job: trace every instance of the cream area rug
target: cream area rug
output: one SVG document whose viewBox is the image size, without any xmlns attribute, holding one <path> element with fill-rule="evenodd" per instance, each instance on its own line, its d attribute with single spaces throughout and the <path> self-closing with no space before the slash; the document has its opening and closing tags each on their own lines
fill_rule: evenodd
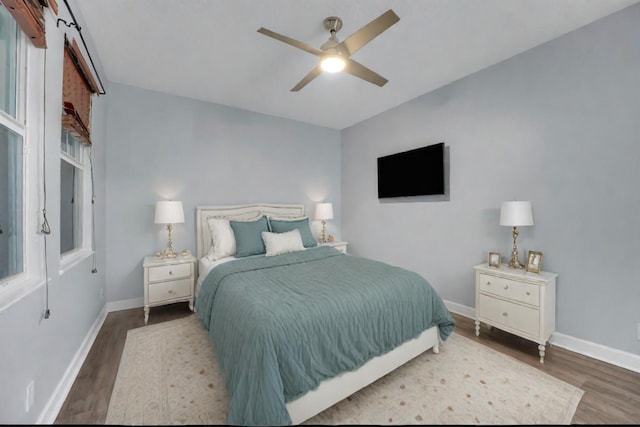
<svg viewBox="0 0 640 427">
<path fill-rule="evenodd" d="M 309 420 L 306 424 L 569 424 L 583 394 L 582 390 L 454 332 L 440 348 L 439 354 L 428 351 L 365 388 Z M 106 419 L 107 424 L 139 425 L 144 424 L 225 424 L 228 405 L 224 382 L 218 369 L 210 337 L 194 313 L 185 318 L 139 328 L 128 332 Z"/>
</svg>

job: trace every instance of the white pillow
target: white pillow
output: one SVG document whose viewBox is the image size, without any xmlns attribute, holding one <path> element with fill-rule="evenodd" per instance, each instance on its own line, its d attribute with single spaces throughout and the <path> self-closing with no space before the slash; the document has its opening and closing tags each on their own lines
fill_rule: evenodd
<svg viewBox="0 0 640 427">
<path fill-rule="evenodd" d="M 266 252 L 265 256 L 271 256 L 294 251 L 305 250 L 298 228 L 291 231 L 282 233 L 262 232 L 262 238 L 265 244 Z"/>
<path fill-rule="evenodd" d="M 229 216 L 209 216 L 206 220 L 210 230 L 211 240 L 207 258 L 213 261 L 230 256 L 236 255 L 236 245 L 234 233 L 230 225 L 230 220 L 251 221 L 259 218 L 263 215 L 258 211 L 245 212 L 246 213 Z"/>
<path fill-rule="evenodd" d="M 235 255 L 236 251 L 236 244 L 234 234 L 228 219 L 211 218 L 207 219 L 212 240 L 212 244 L 209 251 L 208 258 L 213 261 L 223 258 Z"/>
</svg>

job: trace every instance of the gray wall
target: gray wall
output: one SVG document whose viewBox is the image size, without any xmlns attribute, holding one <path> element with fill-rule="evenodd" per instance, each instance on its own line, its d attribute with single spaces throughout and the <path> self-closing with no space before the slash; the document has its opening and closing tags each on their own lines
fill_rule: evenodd
<svg viewBox="0 0 640 427">
<path fill-rule="evenodd" d="M 46 159 L 47 211 L 52 233 L 47 240 L 48 252 L 47 263 L 49 271 L 49 297 L 51 316 L 47 321 L 43 319 L 45 292 L 42 286 L 0 312 L 0 418 L 0 424 L 34 424 L 45 408 L 50 398 L 55 397 L 54 392 L 99 314 L 105 302 L 100 296 L 100 290 L 105 285 L 104 251 L 105 237 L 105 141 L 106 97 L 101 97 L 93 99 L 92 128 L 94 171 L 96 186 L 96 255 L 98 274 L 91 274 L 92 258 L 87 258 L 60 273 L 60 153 L 62 81 L 63 35 L 61 31 L 47 32 L 46 92 Z M 30 381 L 34 381 L 34 405 L 29 412 L 25 412 L 26 388 Z M 47 28 L 55 28 L 55 15 L 47 14 Z M 39 229 L 39 224 L 26 224 L 26 231 Z M 29 65 L 41 69 L 43 63 L 29 60 Z M 41 61 L 45 50 L 37 49 L 36 57 Z M 30 156 L 38 156 L 39 149 L 32 147 Z M 37 174 L 38 188 L 42 187 L 41 176 Z M 61 7 L 61 17 L 68 19 Z M 37 234 L 36 241 L 42 239 L 42 234 Z M 35 126 L 35 133 L 40 133 L 41 129 Z M 35 238 L 29 237 L 30 243 Z"/>
<path fill-rule="evenodd" d="M 521 261 L 528 250 L 543 250 L 543 269 L 559 273 L 557 293 L 557 328 L 559 332 L 640 355 L 640 342 L 636 340 L 636 325 L 640 320 L 640 191 L 640 24 L 640 5 L 636 5 L 539 47 L 512 58 L 342 131 L 342 236 L 351 242 L 349 251 L 413 269 L 425 276 L 446 300 L 472 307 L 475 303 L 473 266 L 486 261 L 487 250 L 499 250 L 508 261 L 511 245 L 510 228 L 498 226 L 500 203 L 509 200 L 532 200 L 535 226 L 520 228 L 519 247 Z M 376 157 L 441 141 L 450 148 L 450 201 L 411 200 L 383 203 L 377 199 Z"/>
<path fill-rule="evenodd" d="M 178 251 L 188 247 L 195 255 L 195 206 L 200 205 L 229 205 L 255 202 L 300 203 L 305 204 L 307 213 L 312 219 L 315 201 L 333 201 L 336 218 L 328 223 L 328 231 L 338 235 L 340 220 L 340 139 L 338 131 L 224 106 L 207 103 L 118 84 L 111 84 L 108 109 L 107 186 L 107 300 L 116 301 L 143 297 L 142 258 L 166 247 L 167 229 L 153 223 L 155 202 L 164 199 L 182 200 L 185 212 L 185 223 L 175 225 L 173 233 L 174 245 Z M 312 222 L 313 230 L 319 225 Z"/>
</svg>

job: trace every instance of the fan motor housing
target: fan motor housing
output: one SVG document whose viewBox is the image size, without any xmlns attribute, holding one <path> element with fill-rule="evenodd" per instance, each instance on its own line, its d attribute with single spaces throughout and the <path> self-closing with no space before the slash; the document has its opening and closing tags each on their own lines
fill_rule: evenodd
<svg viewBox="0 0 640 427">
<path fill-rule="evenodd" d="M 343 24 L 341 19 L 338 17 L 334 16 L 330 16 L 330 17 L 325 18 L 323 22 L 324 28 L 329 31 L 333 31 L 337 32 L 341 29 Z"/>
</svg>

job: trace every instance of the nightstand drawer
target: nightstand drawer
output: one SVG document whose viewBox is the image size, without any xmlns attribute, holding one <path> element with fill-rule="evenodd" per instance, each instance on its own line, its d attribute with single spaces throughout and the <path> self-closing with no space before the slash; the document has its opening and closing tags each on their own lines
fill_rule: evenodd
<svg viewBox="0 0 640 427">
<path fill-rule="evenodd" d="M 318 245 L 323 246 L 327 246 L 332 247 L 337 250 L 341 252 L 346 254 L 347 250 L 348 242 L 340 241 L 336 241 L 338 242 L 333 242 L 321 243 Z"/>
<path fill-rule="evenodd" d="M 184 264 L 168 265 L 166 266 L 150 267 L 148 273 L 148 278 L 150 282 L 153 282 L 166 280 L 170 280 L 187 277 L 191 276 L 191 263 L 182 263 Z"/>
<path fill-rule="evenodd" d="M 487 319 L 493 322 L 510 327 L 534 336 L 538 336 L 539 332 L 539 310 L 495 298 L 485 295 L 479 295 L 478 317 Z"/>
<path fill-rule="evenodd" d="M 189 278 L 181 280 L 171 281 L 149 284 L 149 303 L 151 304 L 162 301 L 174 299 L 176 298 L 187 297 L 191 295 L 191 288 L 192 280 Z"/>
<path fill-rule="evenodd" d="M 514 281 L 499 277 L 484 274 L 480 274 L 480 284 L 479 282 L 480 291 L 497 295 L 506 298 L 536 306 L 540 306 L 539 291 L 539 286 L 532 284 Z"/>
<path fill-rule="evenodd" d="M 346 245 L 337 245 L 333 247 L 343 253 L 347 253 L 347 249 Z"/>
</svg>

